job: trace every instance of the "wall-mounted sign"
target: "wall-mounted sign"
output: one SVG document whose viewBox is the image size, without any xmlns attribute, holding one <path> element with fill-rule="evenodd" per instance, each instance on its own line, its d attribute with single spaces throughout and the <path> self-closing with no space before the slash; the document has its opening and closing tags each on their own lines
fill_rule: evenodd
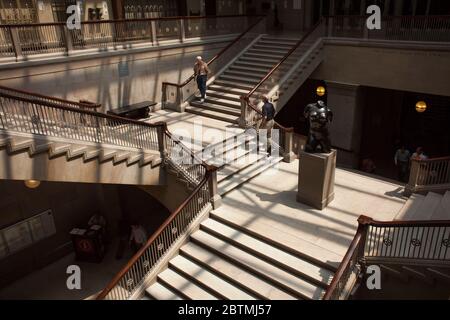
<svg viewBox="0 0 450 320">
<path fill-rule="evenodd" d="M 56 233 L 56 229 L 51 209 L 8 227 L 0 231 L 0 259 L 23 249 L 43 239 L 47 238 Z"/>
</svg>

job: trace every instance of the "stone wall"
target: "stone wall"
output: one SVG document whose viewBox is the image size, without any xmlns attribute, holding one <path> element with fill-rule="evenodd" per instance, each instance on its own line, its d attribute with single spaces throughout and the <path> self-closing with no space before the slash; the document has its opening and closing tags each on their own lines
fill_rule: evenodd
<svg viewBox="0 0 450 320">
<path fill-rule="evenodd" d="M 161 88 L 164 81 L 180 83 L 186 80 L 192 73 L 192 68 L 196 56 L 201 55 L 206 60 L 215 56 L 228 42 L 220 42 L 201 45 L 180 46 L 169 49 L 160 49 L 156 48 L 138 52 L 131 50 L 126 50 L 118 52 L 106 52 L 90 57 L 75 57 L 52 59 L 41 61 L 32 61 L 0 66 L 0 85 L 8 86 L 76 101 L 83 99 L 103 104 L 103 111 L 121 106 L 146 100 L 161 102 Z"/>
</svg>

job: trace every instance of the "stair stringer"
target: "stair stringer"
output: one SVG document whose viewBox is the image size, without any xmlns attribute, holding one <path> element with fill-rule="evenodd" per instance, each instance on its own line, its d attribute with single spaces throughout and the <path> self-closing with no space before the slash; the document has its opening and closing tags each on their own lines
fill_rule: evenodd
<svg viewBox="0 0 450 320">
<path fill-rule="evenodd" d="M 48 180 L 42 177 L 26 176 L 25 170 L 30 166 L 22 162 L 25 161 L 32 161 L 44 167 L 39 170 L 41 176 L 45 172 L 49 172 L 49 167 L 54 168 L 51 163 L 59 161 L 64 158 L 68 165 L 81 162 L 92 167 L 96 166 L 99 168 L 103 166 L 111 168 L 116 168 L 120 167 L 127 170 L 134 167 L 136 171 L 130 172 L 129 177 L 124 177 L 126 174 L 118 174 L 117 170 L 115 177 L 111 177 L 108 181 L 96 181 L 99 183 L 118 183 L 133 184 L 137 174 L 143 170 L 148 173 L 161 164 L 161 155 L 158 151 L 142 150 L 112 145 L 100 144 L 69 140 L 45 136 L 39 136 L 28 134 L 9 132 L 0 132 L 0 150 L 4 150 L 5 157 L 14 157 L 17 161 L 19 156 L 23 160 L 20 165 L 23 169 L 18 171 L 11 169 L 11 172 L 2 174 L 3 178 L 7 179 L 20 180 L 33 179 L 46 181 L 74 182 L 93 183 L 91 177 L 93 174 L 86 176 L 80 173 L 79 181 L 73 181 L 66 172 L 61 172 L 61 179 L 54 178 L 59 174 L 54 172 Z M 155 177 L 149 177 L 150 180 L 143 179 L 143 184 L 146 184 Z M 16 169 L 20 169 L 17 163 L 15 163 Z"/>
</svg>

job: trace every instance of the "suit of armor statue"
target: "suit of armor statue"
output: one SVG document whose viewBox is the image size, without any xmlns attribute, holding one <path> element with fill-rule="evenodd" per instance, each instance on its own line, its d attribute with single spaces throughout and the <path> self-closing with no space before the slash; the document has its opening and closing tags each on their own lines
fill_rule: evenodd
<svg viewBox="0 0 450 320">
<path fill-rule="evenodd" d="M 305 151 L 311 153 L 331 153 L 331 143 L 329 135 L 328 124 L 333 120 L 333 114 L 330 108 L 326 106 L 323 101 L 318 101 L 317 103 L 313 103 L 306 106 L 304 113 L 305 118 L 308 119 L 310 128 L 309 129 L 308 139 L 305 147 Z"/>
</svg>

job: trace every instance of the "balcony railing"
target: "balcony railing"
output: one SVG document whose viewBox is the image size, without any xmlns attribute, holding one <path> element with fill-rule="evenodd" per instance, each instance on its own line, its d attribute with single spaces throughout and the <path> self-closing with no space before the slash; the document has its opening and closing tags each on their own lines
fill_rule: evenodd
<svg viewBox="0 0 450 320">
<path fill-rule="evenodd" d="M 373 40 L 419 41 L 432 42 L 450 42 L 450 16 L 388 16 L 382 17 L 381 24 L 381 29 L 377 29 L 369 30 L 367 26 L 367 16 L 330 16 L 327 20 L 327 28 L 328 26 L 327 37 L 357 38 Z"/>
<path fill-rule="evenodd" d="M 358 220 L 359 225 L 356 234 L 333 279 L 324 296 L 324 300 L 339 300 L 348 298 L 355 284 L 364 271 L 365 266 L 369 264 L 384 263 L 407 265 L 425 265 L 450 266 L 450 221 L 411 221 L 379 222 L 362 215 Z"/>
<path fill-rule="evenodd" d="M 66 23 L 53 23 L 10 25 L 0 25 L 0 57 L 15 57 L 19 59 L 25 56 L 31 56 L 40 54 L 59 53 L 68 55 L 77 50 L 96 49 L 105 50 L 109 48 L 113 49 L 126 48 L 139 44 L 157 45 L 166 41 L 186 42 L 201 38 L 215 37 L 225 35 L 241 34 L 258 16 L 234 15 L 206 17 L 175 17 L 121 20 L 104 20 L 85 22 L 81 22 L 81 29 L 68 29 Z"/>
<path fill-rule="evenodd" d="M 408 195 L 415 192 L 426 191 L 434 191 L 450 189 L 450 157 L 446 157 L 442 158 L 438 158 L 425 160 L 411 160 L 411 168 L 409 181 L 405 189 L 405 193 Z"/>
</svg>

